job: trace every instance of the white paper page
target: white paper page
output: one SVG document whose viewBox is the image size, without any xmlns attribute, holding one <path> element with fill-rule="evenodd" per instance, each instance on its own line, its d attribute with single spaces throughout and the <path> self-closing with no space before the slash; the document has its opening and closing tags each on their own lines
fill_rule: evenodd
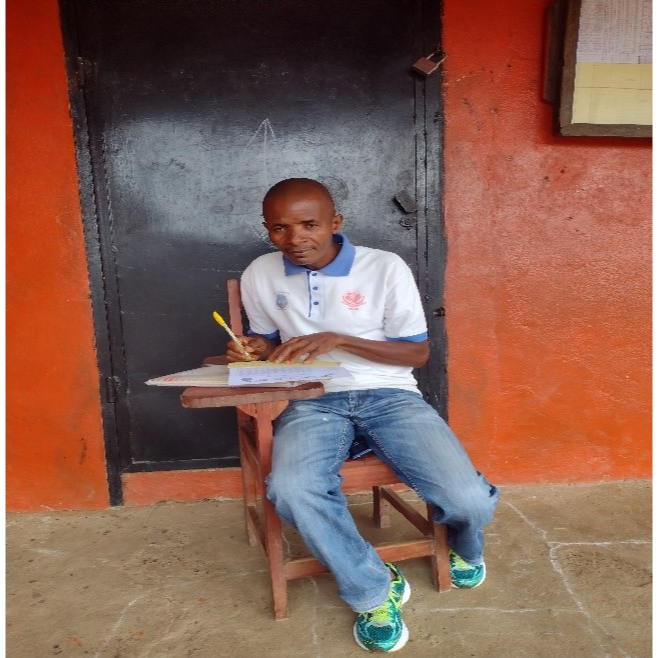
<svg viewBox="0 0 658 658">
<path fill-rule="evenodd" d="M 314 362 L 310 364 L 299 363 L 287 364 L 279 364 L 267 362 L 252 362 L 250 363 L 231 363 L 229 369 L 229 384 L 234 386 L 271 384 L 279 382 L 292 382 L 319 381 L 337 378 L 352 378 L 351 374 L 337 362 Z"/>
<path fill-rule="evenodd" d="M 337 362 L 321 362 L 317 361 L 307 365 L 302 363 L 292 364 L 276 364 L 268 362 L 233 363 L 229 365 L 210 365 L 150 379 L 145 384 L 159 386 L 187 386 L 210 387 L 245 386 L 292 386 L 301 382 L 326 380 L 341 377 L 353 378 L 351 374 Z"/>
</svg>

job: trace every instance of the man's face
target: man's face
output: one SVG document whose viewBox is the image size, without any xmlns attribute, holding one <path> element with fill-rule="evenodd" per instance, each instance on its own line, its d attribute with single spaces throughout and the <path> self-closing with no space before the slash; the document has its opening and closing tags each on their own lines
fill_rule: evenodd
<svg viewBox="0 0 658 658">
<path fill-rule="evenodd" d="M 264 208 L 265 227 L 273 244 L 293 263 L 315 270 L 325 267 L 334 259 L 340 248 L 333 240 L 333 235 L 339 231 L 343 220 L 341 215 L 334 216 L 332 204 L 322 195 L 308 194 L 302 195 L 289 195 L 272 199 L 267 202 Z"/>
</svg>

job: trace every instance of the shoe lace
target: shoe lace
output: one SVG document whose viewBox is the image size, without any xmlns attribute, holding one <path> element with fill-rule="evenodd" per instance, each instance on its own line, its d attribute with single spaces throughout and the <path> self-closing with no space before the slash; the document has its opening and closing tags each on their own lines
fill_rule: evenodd
<svg viewBox="0 0 658 658">
<path fill-rule="evenodd" d="M 471 565 L 463 560 L 458 554 L 451 550 L 450 555 L 452 560 L 453 565 L 457 568 L 461 570 L 472 569 L 474 565 Z"/>
<path fill-rule="evenodd" d="M 367 621 L 376 625 L 382 625 L 390 623 L 391 618 L 393 611 L 394 605 L 392 601 L 388 600 L 386 602 L 371 612 L 364 613 Z"/>
</svg>

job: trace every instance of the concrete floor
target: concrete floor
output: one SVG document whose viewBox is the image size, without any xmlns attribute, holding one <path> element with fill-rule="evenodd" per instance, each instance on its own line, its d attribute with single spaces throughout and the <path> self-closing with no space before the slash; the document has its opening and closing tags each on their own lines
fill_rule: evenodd
<svg viewBox="0 0 658 658">
<path fill-rule="evenodd" d="M 116 508 L 99 512 L 57 512 L 7 515 L 7 657 L 12 658 L 83 657 L 131 658 L 236 657 L 334 658 L 368 655 L 352 642 L 353 613 L 337 598 L 332 578 L 323 576 L 290 582 L 291 618 L 276 623 L 271 617 L 269 586 L 260 550 L 250 548 L 243 534 L 241 501 L 211 501 L 172 503 L 140 508 Z M 487 529 L 487 582 L 479 589 L 438 594 L 431 587 L 426 559 L 403 562 L 402 569 L 412 586 L 412 597 L 403 610 L 412 638 L 398 655 L 408 657 L 545 658 L 649 657 L 651 653 L 651 485 L 646 480 L 596 485 L 504 487 L 497 517 Z M 398 537 L 406 534 L 402 521 L 389 530 L 372 530 L 367 518 L 370 508 L 365 495 L 350 497 L 353 513 L 368 536 Z M 301 550 L 292 531 L 287 535 L 291 551 Z"/>
</svg>

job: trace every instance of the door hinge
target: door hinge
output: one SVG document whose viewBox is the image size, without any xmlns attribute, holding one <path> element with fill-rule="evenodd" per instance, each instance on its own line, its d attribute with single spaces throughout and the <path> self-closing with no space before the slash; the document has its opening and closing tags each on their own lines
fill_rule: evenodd
<svg viewBox="0 0 658 658">
<path fill-rule="evenodd" d="M 115 376 L 105 377 L 105 401 L 110 404 L 113 404 L 117 402 L 118 397 L 119 379 Z"/>
</svg>

